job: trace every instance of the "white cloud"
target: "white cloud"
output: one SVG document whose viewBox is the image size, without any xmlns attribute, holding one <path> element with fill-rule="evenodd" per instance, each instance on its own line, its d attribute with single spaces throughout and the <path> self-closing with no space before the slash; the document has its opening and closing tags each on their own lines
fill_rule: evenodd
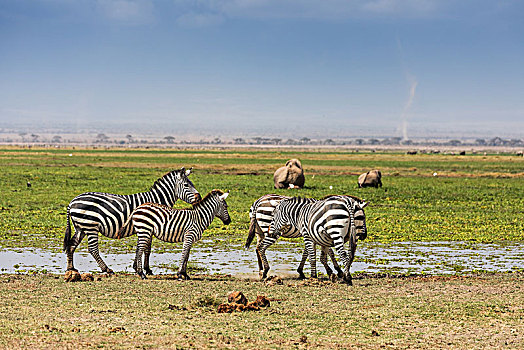
<svg viewBox="0 0 524 350">
<path fill-rule="evenodd" d="M 144 24 L 152 22 L 154 19 L 154 5 L 152 0 L 98 0 L 96 4 L 97 10 L 109 19 L 132 25 Z"/>
<path fill-rule="evenodd" d="M 198 13 L 190 12 L 192 13 L 187 13 L 177 18 L 177 24 L 183 27 L 206 27 L 221 24 L 224 20 L 223 16 L 217 14 L 207 13 Z"/>
<path fill-rule="evenodd" d="M 325 0 L 321 1 L 315 0 L 208 0 L 198 2 L 200 9 L 205 8 L 232 18 L 303 18 L 324 20 L 353 18 L 358 17 L 388 16 L 403 17 L 425 17 L 435 13 L 438 9 L 438 0 Z"/>
<path fill-rule="evenodd" d="M 154 0 L 97 0 L 96 9 L 107 18 L 127 24 L 137 25 L 151 23 L 155 18 L 154 11 L 156 7 L 166 9 L 169 16 L 175 18 L 178 25 L 188 27 L 202 27 L 222 24 L 228 19 L 305 19 L 325 21 L 357 19 L 388 18 L 392 19 L 419 18 L 438 18 L 467 10 L 470 15 L 477 10 L 491 8 L 497 6 L 487 1 L 478 0 L 464 0 L 459 2 L 452 0 L 172 0 L 170 10 L 165 2 Z"/>
<path fill-rule="evenodd" d="M 362 6 L 362 10 L 366 12 L 378 14 L 391 15 L 417 16 L 425 16 L 436 12 L 437 8 L 437 3 L 433 0 L 373 0 L 371 1 L 363 1 Z"/>
</svg>

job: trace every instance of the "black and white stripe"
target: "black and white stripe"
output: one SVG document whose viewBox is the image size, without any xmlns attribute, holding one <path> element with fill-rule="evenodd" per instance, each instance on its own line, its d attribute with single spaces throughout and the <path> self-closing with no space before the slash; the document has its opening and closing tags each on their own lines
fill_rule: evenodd
<svg viewBox="0 0 524 350">
<path fill-rule="evenodd" d="M 246 238 L 245 248 L 248 249 L 256 234 L 257 240 L 257 247 L 259 247 L 269 229 L 273 216 L 274 211 L 276 207 L 282 200 L 292 198 L 292 197 L 274 194 L 268 194 L 259 198 L 251 205 L 249 213 L 250 219 L 250 225 L 247 240 Z M 329 277 L 334 272 L 329 266 L 327 260 L 327 255 L 329 255 L 340 278 L 343 276 L 343 272 L 337 262 L 332 249 L 327 247 L 322 247 L 321 252 L 320 261 L 324 266 Z M 286 238 L 297 238 L 302 237 L 299 231 L 293 226 L 288 226 L 282 229 L 280 236 Z M 264 279 L 263 261 L 268 261 L 265 255 L 265 251 L 261 253 L 256 248 L 256 252 L 260 276 Z M 299 278 L 305 278 L 303 268 L 308 255 L 305 249 L 298 268 Z M 316 199 L 307 199 L 314 203 Z"/>
<path fill-rule="evenodd" d="M 144 203 L 151 202 L 172 206 L 178 198 L 189 203 L 195 203 L 201 199 L 200 195 L 188 177 L 192 170 L 181 169 L 172 171 L 155 181 L 150 191 L 128 195 L 123 195 L 95 192 L 84 193 L 74 198 L 67 207 L 67 225 L 64 239 L 63 248 L 67 255 L 67 270 L 75 270 L 73 262 L 73 255 L 76 248 L 86 235 L 88 239 L 88 247 L 89 251 L 103 272 L 112 273 L 100 256 L 98 246 L 98 233 L 110 238 L 121 238 L 131 236 L 134 232 L 131 226 L 126 223 L 130 215 L 136 207 Z M 71 222 L 75 232 L 71 237 Z"/>
<path fill-rule="evenodd" d="M 183 250 L 178 275 L 181 278 L 188 279 L 187 271 L 187 265 L 190 249 L 195 242 L 201 239 L 203 233 L 211 223 L 215 217 L 220 218 L 224 224 L 228 225 L 231 221 L 227 208 L 227 204 L 225 200 L 229 193 L 225 193 L 219 190 L 213 190 L 199 202 L 193 205 L 193 209 L 175 209 L 162 205 L 151 203 L 144 204 L 135 209 L 131 215 L 130 220 L 138 238 L 136 256 L 134 264 L 135 271 L 144 279 L 146 278 L 142 268 L 141 256 L 148 247 L 150 250 L 152 238 L 154 236 L 161 240 L 168 242 L 183 242 Z M 144 269 L 149 270 L 148 260 L 146 259 Z"/>
<path fill-rule="evenodd" d="M 311 266 L 311 278 L 317 278 L 315 250 L 316 244 L 326 247 L 334 247 L 338 254 L 344 266 L 344 279 L 346 283 L 351 284 L 350 266 L 354 258 L 357 238 L 366 238 L 367 232 L 365 224 L 365 215 L 363 209 L 366 203 L 349 196 L 330 196 L 325 199 L 313 202 L 307 199 L 294 197 L 290 199 L 282 200 L 275 210 L 268 234 L 260 245 L 259 251 L 264 252 L 266 248 L 275 242 L 282 229 L 289 225 L 293 226 L 299 230 L 304 240 Z M 343 246 L 346 241 L 350 241 L 350 248 L 349 255 Z M 266 275 L 270 266 L 264 261 L 264 272 Z"/>
</svg>

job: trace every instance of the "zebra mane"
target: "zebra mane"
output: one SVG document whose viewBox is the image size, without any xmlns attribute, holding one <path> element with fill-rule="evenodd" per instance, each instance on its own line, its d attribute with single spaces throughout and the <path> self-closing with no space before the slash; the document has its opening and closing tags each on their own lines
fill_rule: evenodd
<svg viewBox="0 0 524 350">
<path fill-rule="evenodd" d="M 160 183 L 164 181 L 166 177 L 167 177 L 173 173 L 175 173 L 180 172 L 184 177 L 185 173 L 181 171 L 183 170 L 181 169 L 175 169 L 165 174 L 161 177 L 156 180 L 155 181 L 152 186 L 151 185 L 150 191 L 157 187 Z"/>
<path fill-rule="evenodd" d="M 223 190 L 215 189 L 210 192 L 204 197 L 199 201 L 193 204 L 193 207 L 195 207 L 197 206 L 208 199 L 210 197 L 216 194 L 219 195 L 219 196 L 224 194 Z"/>
<path fill-rule="evenodd" d="M 223 191 L 218 189 L 214 189 L 199 201 L 191 205 L 193 210 L 210 197 L 216 194 L 220 196 L 224 194 L 224 192 Z M 168 206 L 164 204 L 150 202 L 143 204 L 145 205 L 154 206 L 168 209 L 170 211 L 174 210 L 176 211 L 185 210 L 189 210 L 185 208 L 173 208 Z"/>
<path fill-rule="evenodd" d="M 331 194 L 332 195 L 327 195 L 320 199 L 323 200 L 324 200 L 330 197 L 335 196 L 343 196 L 351 198 L 359 202 L 360 203 L 362 203 L 364 200 L 358 197 L 351 195 L 341 195 L 335 194 L 337 195 Z"/>
<path fill-rule="evenodd" d="M 141 205 L 144 206 L 153 206 L 166 209 L 169 211 L 172 210 L 177 210 L 179 209 L 175 209 L 167 205 L 159 203 L 152 202 L 148 202 Z"/>
<path fill-rule="evenodd" d="M 361 203 L 365 201 L 364 200 L 358 197 L 351 195 L 344 195 L 344 196 L 352 198 Z"/>
<path fill-rule="evenodd" d="M 296 197 L 292 197 L 287 199 L 282 200 L 281 203 L 283 202 L 300 203 L 308 203 L 310 199 L 311 198 L 297 196 Z"/>
</svg>

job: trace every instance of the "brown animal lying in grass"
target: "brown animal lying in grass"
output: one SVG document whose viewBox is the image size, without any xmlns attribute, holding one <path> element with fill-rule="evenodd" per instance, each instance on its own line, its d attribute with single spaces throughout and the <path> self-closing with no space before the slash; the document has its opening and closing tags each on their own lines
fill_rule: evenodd
<svg viewBox="0 0 524 350">
<path fill-rule="evenodd" d="M 305 179 L 303 169 L 301 163 L 298 159 L 291 159 L 286 162 L 286 165 L 277 169 L 274 174 L 274 187 L 278 189 L 289 188 L 304 188 Z"/>
</svg>

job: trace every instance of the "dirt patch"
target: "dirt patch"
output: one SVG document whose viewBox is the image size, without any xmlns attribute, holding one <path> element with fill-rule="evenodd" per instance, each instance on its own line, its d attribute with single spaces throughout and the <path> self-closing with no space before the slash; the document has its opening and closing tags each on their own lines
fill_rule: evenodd
<svg viewBox="0 0 524 350">
<path fill-rule="evenodd" d="M 234 349 L 310 347 L 332 349 L 340 348 L 373 349 L 500 348 L 517 349 L 524 341 L 524 294 L 524 273 L 482 274 L 466 276 L 411 276 L 400 278 L 379 276 L 355 279 L 353 286 L 322 280 L 299 282 L 285 278 L 282 284 L 268 286 L 262 281 L 196 275 L 189 281 L 175 281 L 167 278 L 142 280 L 133 275 L 121 274 L 92 283 L 64 283 L 62 275 L 0 275 L 0 289 L 5 307 L 0 309 L 0 347 L 32 349 L 94 347 L 132 349 L 137 347 L 160 348 L 173 348 L 173 344 L 183 348 L 230 348 Z M 247 305 L 234 303 L 235 312 L 218 314 L 218 300 L 227 301 L 232 290 L 242 292 Z M 246 309 L 249 302 L 261 303 L 254 298 L 265 295 L 271 307 L 262 307 L 256 312 L 236 312 L 237 308 Z M 230 301 L 245 300 L 238 293 Z"/>
</svg>

